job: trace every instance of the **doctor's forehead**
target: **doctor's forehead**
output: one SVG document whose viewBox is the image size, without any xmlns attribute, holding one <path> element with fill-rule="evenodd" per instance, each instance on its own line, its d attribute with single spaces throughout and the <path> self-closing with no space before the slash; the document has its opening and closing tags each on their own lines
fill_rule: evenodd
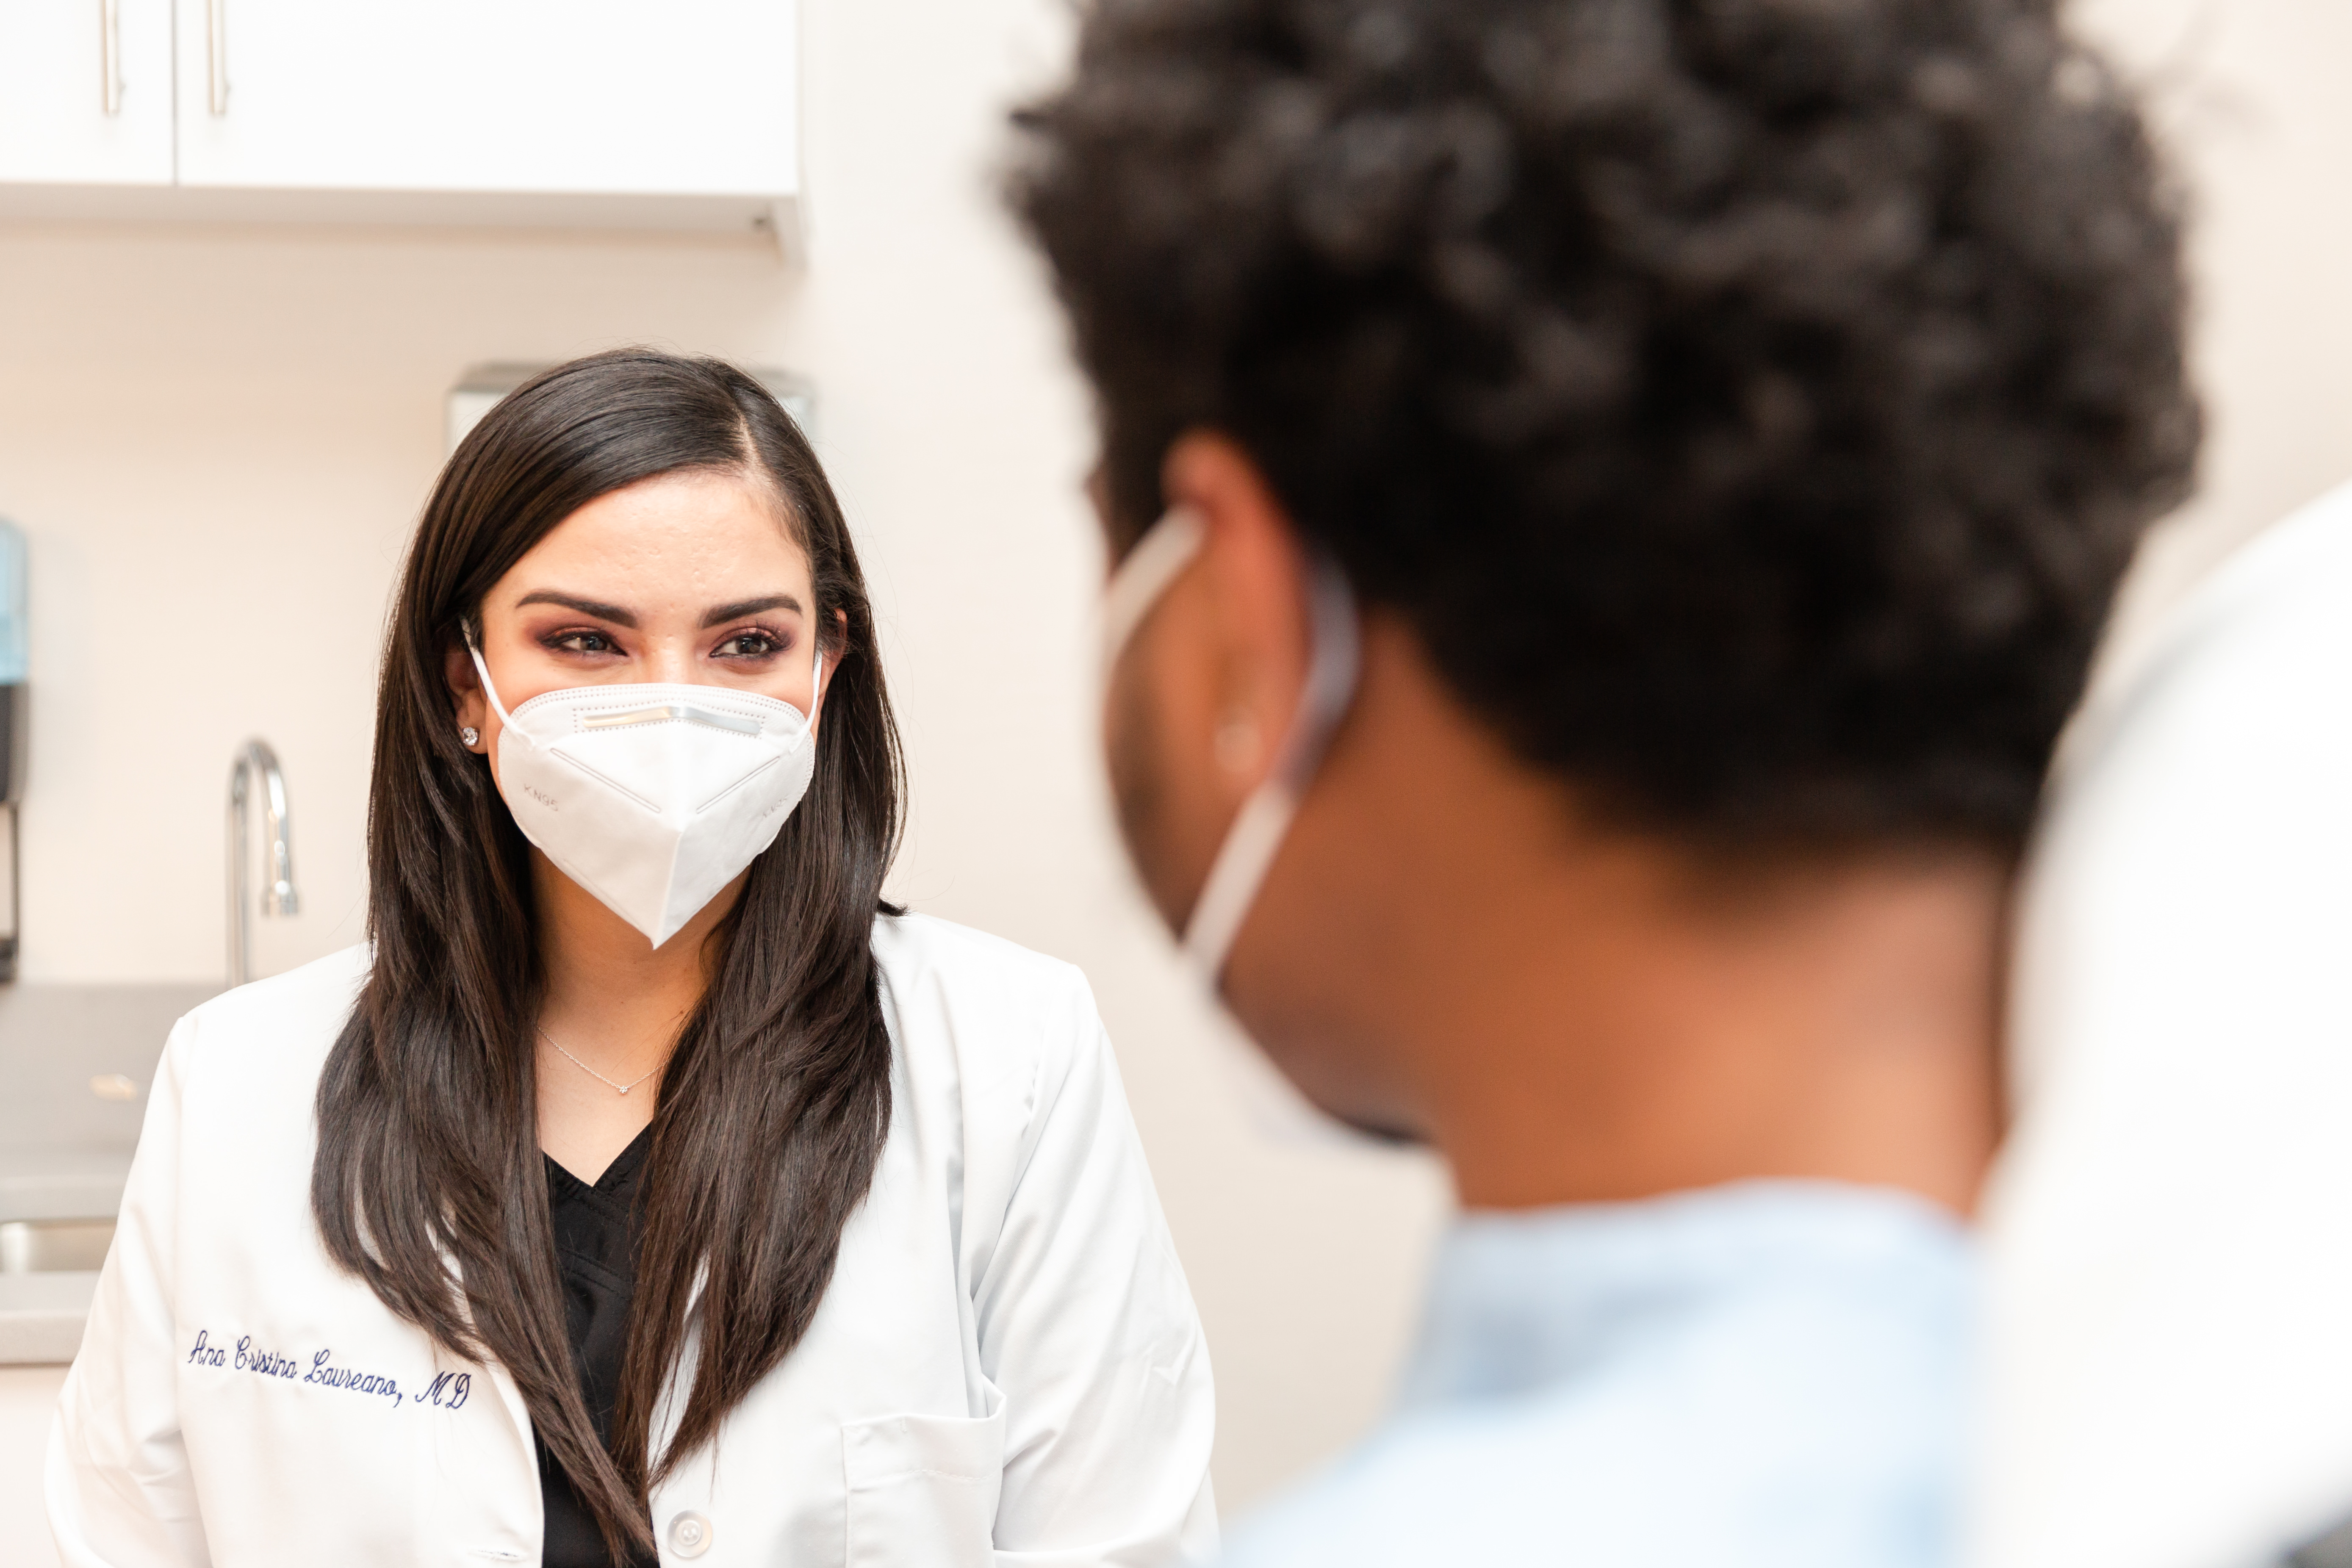
<svg viewBox="0 0 2352 1568">
<path fill-rule="evenodd" d="M 690 605 L 698 612 L 713 605 L 786 595 L 804 605 L 810 592 L 810 565 L 787 513 L 773 491 L 723 472 L 661 475 L 597 498 L 576 510 L 532 546 L 499 583 L 491 596 L 518 606 L 528 594 L 564 594 L 611 605 Z"/>
</svg>

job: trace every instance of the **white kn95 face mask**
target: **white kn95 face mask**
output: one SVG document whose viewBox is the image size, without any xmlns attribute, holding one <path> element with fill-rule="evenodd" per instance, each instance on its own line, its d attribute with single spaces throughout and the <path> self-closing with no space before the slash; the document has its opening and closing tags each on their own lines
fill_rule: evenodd
<svg viewBox="0 0 2352 1568">
<path fill-rule="evenodd" d="M 532 698 L 508 713 L 470 634 L 467 643 L 488 700 L 503 723 L 498 744 L 499 782 L 519 828 L 557 867 L 659 947 L 671 938 L 774 840 L 811 784 L 814 769 L 813 718 L 786 702 L 761 695 L 696 684 L 624 683 L 561 689 Z M 823 654 L 814 649 L 813 710 L 823 687 Z"/>
</svg>

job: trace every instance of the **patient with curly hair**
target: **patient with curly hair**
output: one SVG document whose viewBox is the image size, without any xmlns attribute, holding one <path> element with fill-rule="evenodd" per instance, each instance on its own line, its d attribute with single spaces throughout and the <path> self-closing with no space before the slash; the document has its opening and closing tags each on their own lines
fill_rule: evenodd
<svg viewBox="0 0 2352 1568">
<path fill-rule="evenodd" d="M 1969 1219 L 2002 1122 L 1998 1044 L 2005 914 L 2044 772 L 2137 539 L 2188 487 L 2200 424 L 2184 373 L 2179 215 L 2135 103 L 2042 0 L 1101 0 L 1085 11 L 1072 81 L 1023 110 L 1011 199 L 1045 252 L 1097 400 L 1111 654 L 1104 738 L 1123 835 L 1151 900 L 1310 1118 L 1437 1152 L 1459 1195 L 1393 1408 L 1366 1442 L 1234 1532 L 1228 1560 L 1245 1568 L 1444 1563 L 1928 1568 L 1951 1561 L 1976 1291 Z"/>
</svg>

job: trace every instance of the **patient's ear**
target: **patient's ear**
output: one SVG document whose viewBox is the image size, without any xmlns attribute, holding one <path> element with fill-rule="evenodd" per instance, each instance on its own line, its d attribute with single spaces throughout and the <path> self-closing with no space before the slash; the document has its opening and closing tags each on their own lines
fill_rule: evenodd
<svg viewBox="0 0 2352 1568">
<path fill-rule="evenodd" d="M 1234 799 L 1255 788 L 1273 765 L 1274 738 L 1286 734 L 1301 699 L 1312 655 L 1308 559 L 1286 509 L 1245 448 L 1222 434 L 1197 430 L 1179 438 L 1163 464 L 1163 486 L 1171 504 L 1187 506 L 1202 519 L 1205 531 L 1202 566 L 1213 590 L 1200 653 L 1213 662 L 1210 752 Z"/>
</svg>

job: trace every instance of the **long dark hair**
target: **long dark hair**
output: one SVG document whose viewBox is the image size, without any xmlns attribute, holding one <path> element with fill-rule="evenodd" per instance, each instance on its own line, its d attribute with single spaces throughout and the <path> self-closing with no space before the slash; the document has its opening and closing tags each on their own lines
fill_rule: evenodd
<svg viewBox="0 0 2352 1568">
<path fill-rule="evenodd" d="M 498 1362 L 513 1376 L 545 1448 L 578 1487 L 616 1556 L 651 1545 L 648 1493 L 802 1338 L 828 1284 L 845 1220 L 867 1191 L 888 1126 L 891 1047 L 880 1007 L 870 931 L 901 825 L 903 771 L 865 586 L 837 501 L 803 436 L 758 382 L 724 363 L 631 349 L 577 361 L 541 374 L 499 404 L 457 448 L 427 502 L 399 585 L 381 677 L 368 826 L 373 969 L 320 1080 L 311 1205 L 329 1253 L 452 1353 Z M 533 1029 L 543 990 L 527 847 L 482 758 L 461 746 L 445 665 L 491 586 L 532 546 L 583 504 L 643 479 L 682 470 L 734 471 L 773 489 L 813 569 L 815 624 L 833 668 L 811 786 L 703 952 L 708 986 L 665 1071 L 646 1174 L 637 1283 L 609 1451 L 597 1438 L 570 1352 L 536 1125 Z M 656 1406 L 690 1331 L 699 1340 L 681 1417 L 661 1456 L 650 1453 Z"/>
</svg>

